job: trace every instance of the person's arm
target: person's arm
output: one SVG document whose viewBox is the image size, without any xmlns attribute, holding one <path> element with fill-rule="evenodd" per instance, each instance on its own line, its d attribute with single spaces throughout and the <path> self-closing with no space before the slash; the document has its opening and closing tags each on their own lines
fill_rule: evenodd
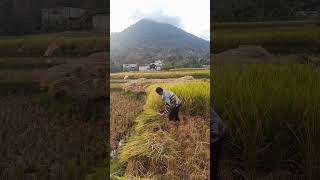
<svg viewBox="0 0 320 180">
<path fill-rule="evenodd" d="M 163 111 L 159 112 L 159 114 L 163 116 L 168 114 L 170 109 L 170 105 L 166 103 L 164 106 Z"/>
</svg>

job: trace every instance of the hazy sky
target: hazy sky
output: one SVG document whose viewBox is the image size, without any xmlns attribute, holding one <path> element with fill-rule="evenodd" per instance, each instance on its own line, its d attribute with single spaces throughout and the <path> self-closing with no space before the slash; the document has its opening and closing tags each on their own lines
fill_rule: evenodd
<svg viewBox="0 0 320 180">
<path fill-rule="evenodd" d="M 181 28 L 186 31 L 204 39 L 209 40 L 210 38 L 210 0 L 111 0 L 110 20 L 110 24 L 111 32 L 119 32 L 143 18 L 147 18 L 171 24 Z"/>
</svg>

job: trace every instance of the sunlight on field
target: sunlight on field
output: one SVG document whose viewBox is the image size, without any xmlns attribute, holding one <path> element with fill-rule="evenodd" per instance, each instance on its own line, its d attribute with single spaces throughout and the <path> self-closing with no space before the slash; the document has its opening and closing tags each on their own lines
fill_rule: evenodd
<svg viewBox="0 0 320 180">
<path fill-rule="evenodd" d="M 172 78 L 177 78 L 187 76 L 192 76 L 196 78 L 209 78 L 210 76 L 210 70 L 206 69 L 181 69 L 183 70 L 168 71 L 148 72 L 127 72 L 115 73 L 111 73 L 110 77 L 113 79 L 122 79 L 126 76 L 128 76 L 129 79 L 148 78 L 157 78 L 161 79 Z"/>
</svg>

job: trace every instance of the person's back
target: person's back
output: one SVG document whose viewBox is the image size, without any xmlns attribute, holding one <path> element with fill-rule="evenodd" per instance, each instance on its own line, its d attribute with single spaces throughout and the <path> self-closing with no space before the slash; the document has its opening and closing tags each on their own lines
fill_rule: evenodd
<svg viewBox="0 0 320 180">
<path fill-rule="evenodd" d="M 162 98 L 166 105 L 167 103 L 170 107 L 171 108 L 175 106 L 177 106 L 181 104 L 181 102 L 179 98 L 172 92 L 167 90 L 164 90 L 163 93 Z"/>
</svg>

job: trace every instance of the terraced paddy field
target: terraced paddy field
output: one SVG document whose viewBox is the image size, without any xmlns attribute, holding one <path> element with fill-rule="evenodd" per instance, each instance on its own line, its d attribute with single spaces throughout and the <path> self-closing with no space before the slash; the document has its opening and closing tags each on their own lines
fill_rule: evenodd
<svg viewBox="0 0 320 180">
<path fill-rule="evenodd" d="M 112 73 L 110 74 L 110 78 L 113 79 L 124 79 L 126 76 L 128 80 L 129 79 L 137 79 L 141 78 L 156 79 L 161 79 L 176 78 L 180 78 L 186 76 L 192 76 L 195 78 L 209 78 L 210 76 L 210 70 L 206 69 L 193 69 L 189 68 L 191 69 L 177 69 L 170 71 L 147 72 L 130 72 Z"/>
<path fill-rule="evenodd" d="M 81 32 L 64 32 L 60 33 L 53 33 L 36 35 L 18 36 L 0 36 L 0 57 L 39 57 L 43 55 L 50 44 L 55 43 L 60 47 L 53 55 L 61 57 L 87 56 L 93 53 L 105 51 L 107 47 L 107 42 L 109 38 L 108 34 L 103 33 Z"/>
<path fill-rule="evenodd" d="M 117 124 L 117 127 L 111 128 L 124 127 L 125 135 L 115 144 L 118 146 L 111 161 L 111 179 L 132 179 L 136 178 L 163 179 L 210 179 L 210 122 L 209 118 L 210 90 L 210 85 L 209 81 L 194 79 L 186 81 L 181 81 L 174 79 L 170 73 L 164 73 L 161 79 L 149 79 L 136 81 L 132 79 L 126 80 L 120 80 L 112 79 L 111 84 L 120 84 L 111 95 L 114 103 L 111 103 L 111 116 Z M 170 121 L 167 118 L 159 116 L 157 112 L 163 104 L 159 97 L 154 91 L 156 86 L 160 86 L 173 92 L 181 99 L 184 105 L 181 111 L 181 120 L 178 124 Z M 122 87 L 128 87 L 135 81 L 136 85 L 143 88 L 131 88 L 125 89 Z M 139 113 L 129 118 L 124 114 L 133 113 L 140 109 Z M 116 130 L 112 130 L 110 135 L 118 134 Z M 146 76 L 138 76 L 143 78 L 150 77 L 150 73 L 146 74 Z M 159 77 L 157 73 L 151 77 Z M 137 83 L 145 84 L 142 86 L 138 85 Z M 124 102 L 120 99 L 128 99 Z M 126 124 L 130 123 L 130 129 Z M 184 70 L 183 71 L 190 72 L 190 70 Z"/>
<path fill-rule="evenodd" d="M 213 52 L 220 52 L 232 48 L 236 48 L 240 45 L 259 45 L 263 47 L 269 51 L 273 53 L 280 53 L 284 54 L 293 53 L 319 53 L 320 33 L 320 25 L 319 21 L 309 21 L 287 22 L 283 22 L 267 22 L 245 23 L 221 23 L 213 24 L 214 30 L 212 33 L 212 39 L 214 39 L 214 43 L 211 47 L 213 48 Z"/>
</svg>

